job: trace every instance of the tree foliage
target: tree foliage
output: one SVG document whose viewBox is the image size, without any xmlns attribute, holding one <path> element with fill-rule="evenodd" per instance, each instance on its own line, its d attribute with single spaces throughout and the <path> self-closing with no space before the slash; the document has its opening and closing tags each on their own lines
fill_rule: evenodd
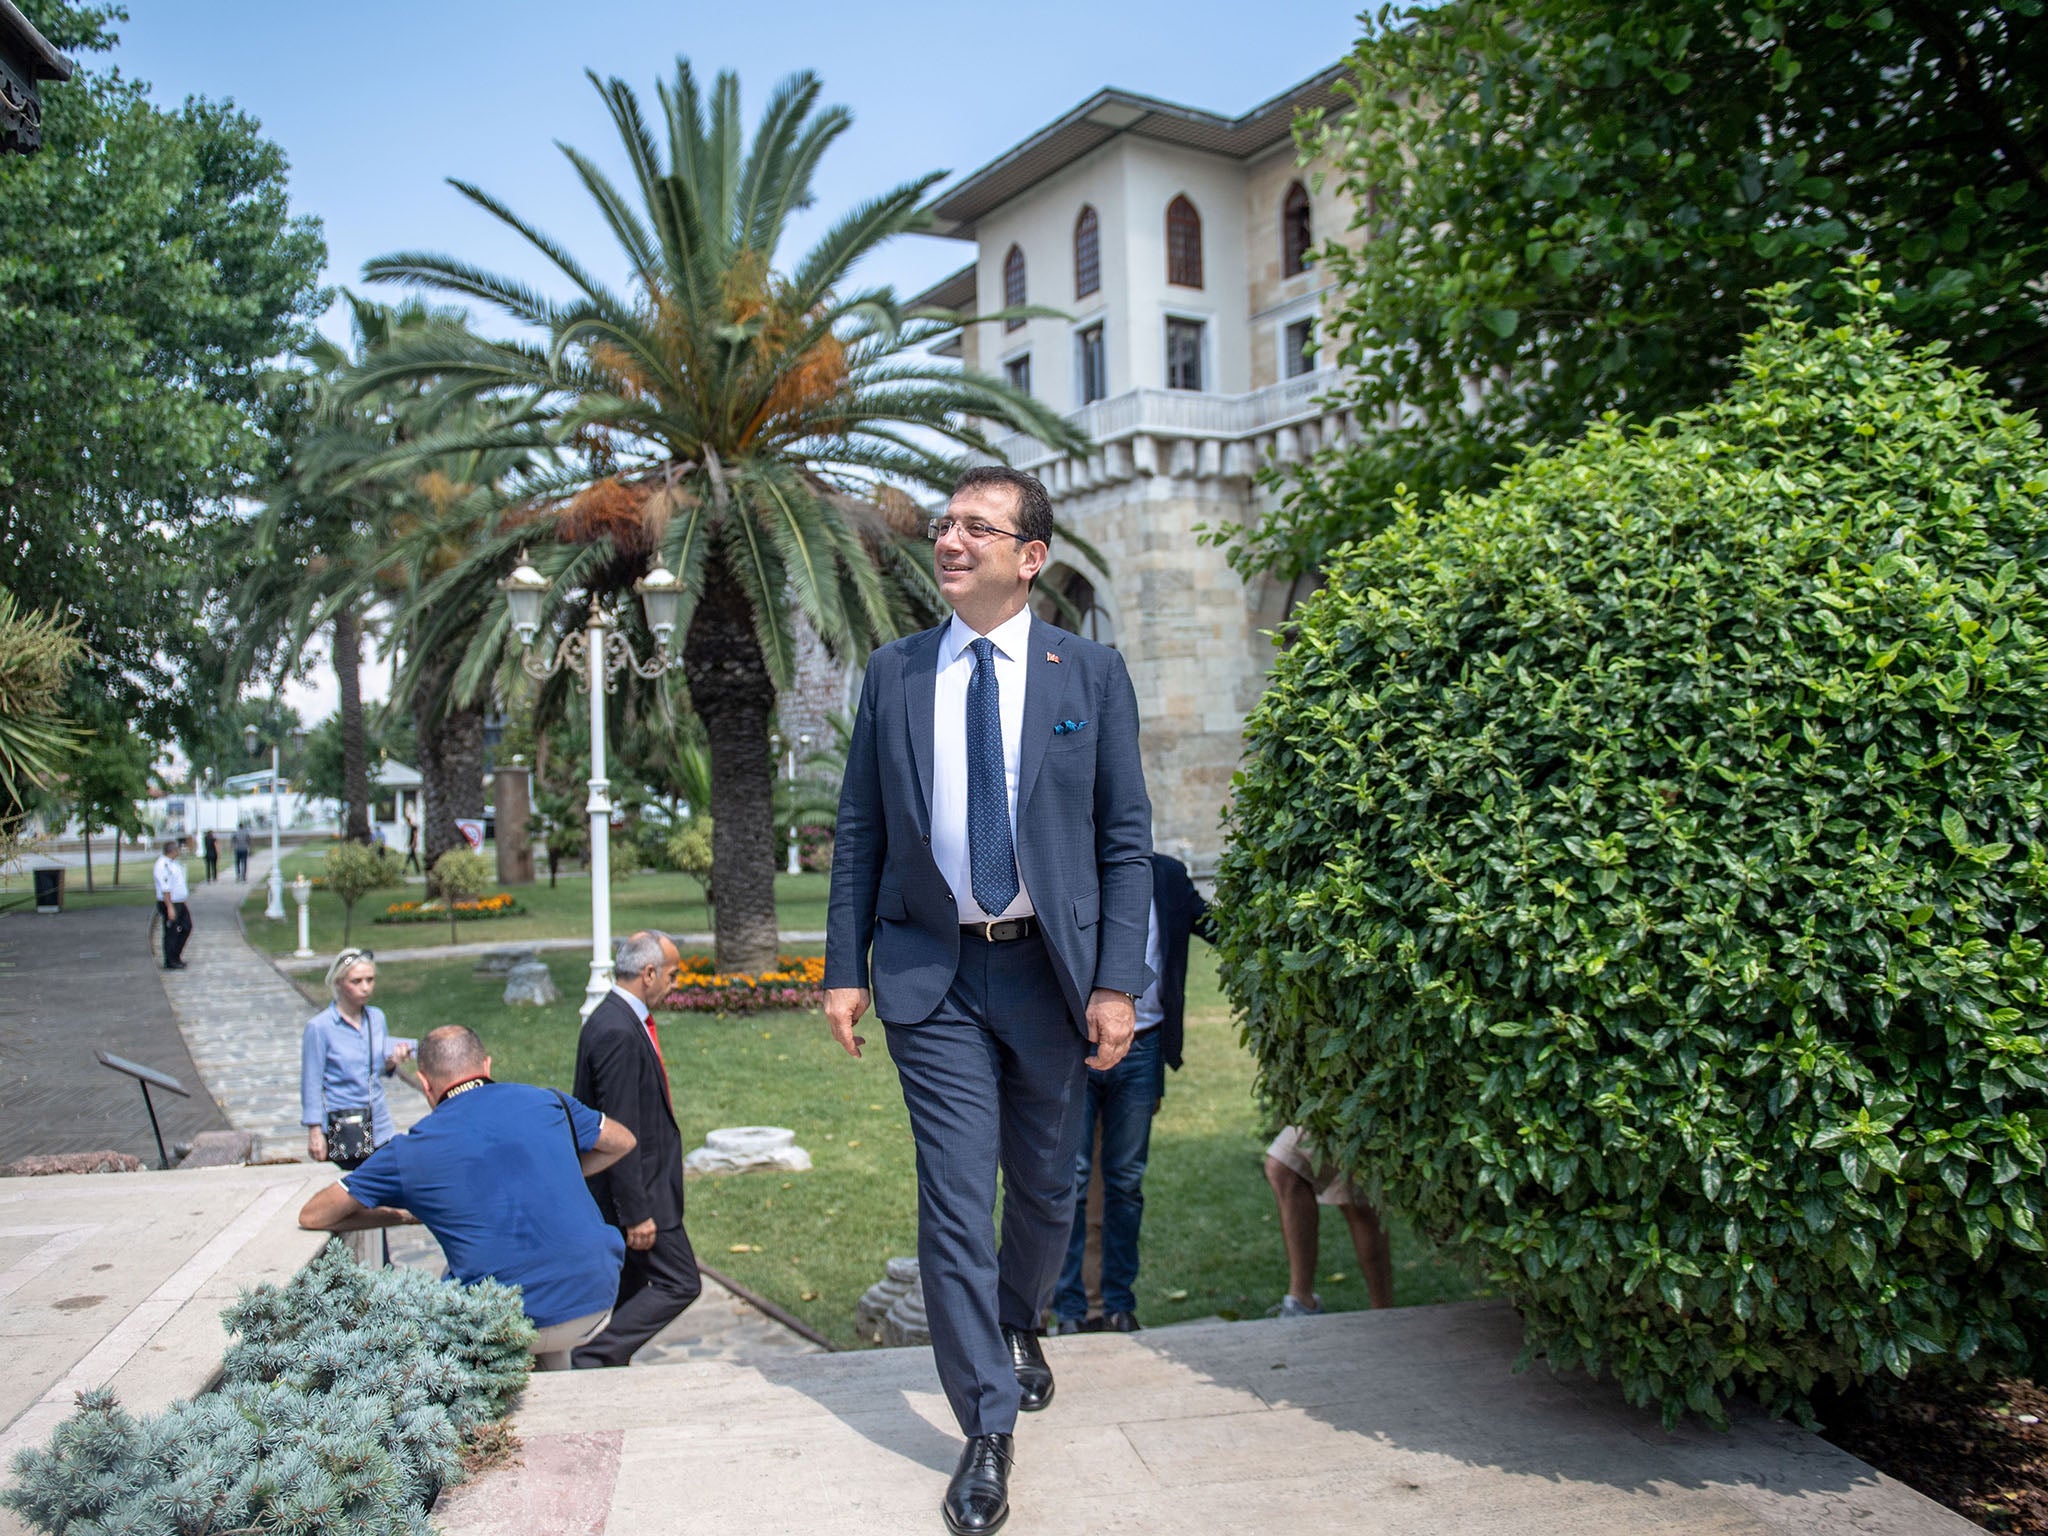
<svg viewBox="0 0 2048 1536">
<path fill-rule="evenodd" d="M 452 944 L 456 939 L 459 902 L 481 896 L 495 880 L 495 867 L 488 857 L 471 849 L 466 845 L 445 852 L 430 865 L 432 879 L 441 899 L 447 903 Z"/>
<path fill-rule="evenodd" d="M 229 104 L 193 99 L 174 112 L 152 105 L 146 87 L 107 67 L 83 69 L 70 81 L 43 87 L 45 146 L 37 155 L 0 157 L 0 418 L 0 560 L 11 586 L 77 621 L 79 637 L 103 660 L 93 686 L 118 700 L 125 715 L 161 736 L 194 713 L 179 691 L 180 659 L 203 652 L 215 533 L 232 522 L 231 499 L 261 468 L 264 452 L 257 365 L 289 349 L 323 301 L 315 286 L 325 253 L 316 222 L 288 212 L 284 154 Z M 76 55 L 112 47 L 119 7 L 22 0 L 24 13 L 55 45 Z"/>
<path fill-rule="evenodd" d="M 1306 136 L 1358 208 L 1356 227 L 1318 255 L 1342 299 L 1329 325 L 1337 359 L 1357 372 L 1343 392 L 1370 430 L 1364 443 L 1325 450 L 1297 475 L 1273 475 L 1283 506 L 1236 545 L 1238 563 L 1289 577 L 1318 568 L 1328 550 L 1382 524 L 1403 485 L 1427 511 L 1444 492 L 1489 486 L 1522 445 L 1568 442 L 1609 409 L 1647 419 L 1704 402 L 1731 379 L 1753 289 L 1803 280 L 1802 309 L 1824 319 L 1843 302 L 1830 270 L 1852 252 L 1875 257 L 1893 288 L 1893 321 L 1916 340 L 1946 339 L 1957 362 L 1984 370 L 1994 390 L 2028 408 L 2048 401 L 2048 29 L 2037 0 L 1454 0 L 1382 10 L 1350 60 L 1353 106 Z"/>
<path fill-rule="evenodd" d="M 1434 1238 L 1454 1244 L 1518 1305 L 1533 1349 L 1618 1376 L 1633 1399 L 1716 1415 L 1738 1390 L 1799 1411 L 1815 1387 L 1942 1362 L 2037 1365 L 2048 1342 L 2048 1269 L 2041 1226 L 2048 1172 L 2048 770 L 2048 458 L 2037 423 L 1868 315 L 1831 330 L 1804 327 L 1800 294 L 1778 289 L 1726 399 L 1644 429 L 1603 421 L 1579 443 L 1519 465 L 1492 495 L 1450 495 L 1431 518 L 1410 498 L 1385 532 L 1353 547 L 1310 601 L 1252 720 L 1218 898 L 1223 966 L 1273 1106 Z"/>
<path fill-rule="evenodd" d="M 85 651 L 71 624 L 32 610 L 24 611 L 13 594 L 0 587 L 0 866 L 12 860 L 17 833 L 29 809 L 53 787 L 59 772 L 79 749 L 81 739 L 77 726 L 63 714 L 59 703 L 69 676 Z"/>
<path fill-rule="evenodd" d="M 525 412 L 466 440 L 502 446 L 543 442 L 578 451 L 551 484 L 471 505 L 418 535 L 421 548 L 461 540 L 465 558 L 419 585 L 411 609 L 430 654 L 462 653 L 455 694 L 474 698 L 508 657 L 509 625 L 494 588 L 523 546 L 550 584 L 547 643 L 582 624 L 592 602 L 609 602 L 648 652 L 628 590 L 658 560 L 683 584 L 678 639 L 691 706 L 707 730 L 723 878 L 717 950 L 723 970 L 762 972 L 777 956 L 770 721 L 777 688 L 792 675 L 797 615 L 831 646 L 858 656 L 937 611 L 938 598 L 917 509 L 897 483 L 948 487 L 959 450 L 986 450 L 985 422 L 997 422 L 1072 449 L 1084 446 L 1055 413 L 1000 380 L 958 370 L 927 350 L 961 321 L 909 312 L 891 290 L 853 286 L 858 263 L 891 238 L 926 227 L 923 203 L 940 172 L 892 188 L 846 212 L 790 264 L 778 265 L 795 216 L 812 203 L 816 165 L 852 120 L 842 107 L 819 109 L 820 82 L 802 73 L 779 85 L 750 135 L 736 77 L 722 73 L 708 93 L 680 59 L 652 120 L 625 81 L 593 79 L 613 120 L 629 177 L 617 182 L 587 153 L 563 146 L 614 249 L 595 266 L 482 188 L 457 182 L 458 191 L 533 247 L 568 287 L 562 299 L 450 256 L 410 251 L 370 262 L 368 276 L 430 287 L 497 309 L 540 339 L 494 343 L 445 335 L 391 348 L 357 373 L 361 390 L 431 376 L 450 397 L 517 396 Z M 623 292 L 596 274 L 615 267 L 630 274 Z"/>
</svg>

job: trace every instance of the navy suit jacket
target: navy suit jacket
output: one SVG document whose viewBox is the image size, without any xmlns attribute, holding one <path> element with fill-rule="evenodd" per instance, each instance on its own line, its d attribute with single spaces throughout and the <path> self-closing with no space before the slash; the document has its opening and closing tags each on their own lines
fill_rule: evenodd
<svg viewBox="0 0 2048 1536">
<path fill-rule="evenodd" d="M 652 1218 L 660 1230 L 681 1225 L 684 1208 L 683 1147 L 654 1047 L 633 1008 L 614 992 L 603 998 L 582 1027 L 578 1042 L 573 1093 L 578 1100 L 621 1124 L 635 1135 L 637 1145 L 609 1168 L 587 1178 L 591 1192 L 607 1222 L 624 1229 Z"/>
<path fill-rule="evenodd" d="M 1086 1002 L 1095 987 L 1140 994 L 1150 983 L 1145 952 L 1151 891 L 1151 810 L 1139 758 L 1137 703 L 1124 661 L 1117 652 L 1033 618 L 1028 642 L 1016 817 L 1016 858 L 1075 1026 L 1084 1033 Z M 871 988 L 877 1017 L 894 1024 L 920 1023 L 936 1010 L 954 981 L 960 950 L 959 907 L 930 850 L 936 661 L 943 625 L 881 647 L 870 658 L 848 755 L 834 840 L 825 986 Z M 1079 729 L 1055 731 L 1071 720 Z"/>
</svg>

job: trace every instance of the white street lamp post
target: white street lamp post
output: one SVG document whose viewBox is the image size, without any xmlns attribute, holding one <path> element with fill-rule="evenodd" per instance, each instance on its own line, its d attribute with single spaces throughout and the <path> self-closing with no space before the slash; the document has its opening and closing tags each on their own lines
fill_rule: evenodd
<svg viewBox="0 0 2048 1536">
<path fill-rule="evenodd" d="M 297 904 L 298 928 L 298 946 L 294 953 L 295 958 L 305 959 L 313 958 L 315 953 L 310 944 L 309 921 L 309 901 L 312 888 L 310 880 L 302 873 L 292 883 L 292 893 Z"/>
<path fill-rule="evenodd" d="M 615 688 L 617 673 L 629 667 L 639 676 L 651 680 L 680 665 L 681 659 L 668 649 L 676 624 L 682 584 L 660 565 L 635 585 L 657 645 L 656 655 L 643 663 L 595 598 L 583 631 L 563 636 L 553 653 L 536 658 L 531 649 L 540 627 L 542 602 L 549 584 L 529 563 L 523 550 L 517 568 L 498 586 L 506 593 L 512 624 L 523 646 L 522 668 L 529 676 L 543 680 L 566 666 L 588 690 L 590 702 L 591 769 L 587 809 L 590 819 L 590 872 L 592 888 L 592 953 L 590 975 L 580 1013 L 586 1019 L 609 992 L 613 981 L 609 884 L 609 823 L 611 808 L 605 756 L 605 694 Z"/>
<path fill-rule="evenodd" d="M 264 915 L 266 919 L 283 920 L 286 915 L 283 904 L 283 879 L 281 869 L 280 815 L 278 785 L 280 766 L 278 745 L 273 741 L 271 759 L 271 844 L 272 860 L 268 877 L 268 902 Z"/>
</svg>

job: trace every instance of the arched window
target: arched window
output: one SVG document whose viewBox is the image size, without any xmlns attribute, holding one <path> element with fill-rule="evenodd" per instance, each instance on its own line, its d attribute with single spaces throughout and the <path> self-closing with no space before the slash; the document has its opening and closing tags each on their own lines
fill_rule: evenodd
<svg viewBox="0 0 2048 1536">
<path fill-rule="evenodd" d="M 1284 199 L 1281 217 L 1281 233 L 1283 252 L 1283 276 L 1298 275 L 1306 269 L 1313 243 L 1312 214 L 1310 199 L 1302 183 L 1296 180 L 1290 186 Z"/>
<path fill-rule="evenodd" d="M 1022 307 L 1026 302 L 1026 286 L 1025 259 L 1020 246 L 1013 244 L 1006 256 L 1004 264 L 1004 301 L 1006 309 Z M 1006 321 L 1006 331 L 1017 331 L 1026 323 L 1020 318 L 1012 318 Z"/>
<path fill-rule="evenodd" d="M 1201 219 L 1193 204 L 1183 195 L 1179 195 L 1169 204 L 1166 214 L 1167 254 L 1167 280 L 1169 284 L 1198 289 L 1203 288 L 1203 274 L 1201 240 Z"/>
<path fill-rule="evenodd" d="M 1077 299 L 1096 293 L 1100 288 L 1099 223 L 1097 214 L 1091 205 L 1084 205 L 1077 218 L 1074 234 L 1075 295 Z"/>
<path fill-rule="evenodd" d="M 1039 617 L 1056 627 L 1113 648 L 1117 645 L 1114 623 L 1107 609 L 1101 605 L 1092 582 L 1078 570 L 1061 563 L 1047 567 L 1034 587 L 1034 607 Z"/>
</svg>

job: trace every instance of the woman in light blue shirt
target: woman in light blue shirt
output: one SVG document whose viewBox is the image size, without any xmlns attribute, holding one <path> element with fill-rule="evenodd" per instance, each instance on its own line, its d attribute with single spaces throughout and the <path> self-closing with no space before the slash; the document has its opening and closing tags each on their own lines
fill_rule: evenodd
<svg viewBox="0 0 2048 1536">
<path fill-rule="evenodd" d="M 334 1114 L 346 1111 L 369 1111 L 372 1146 L 381 1146 L 397 1134 L 382 1082 L 414 1051 L 415 1040 L 389 1035 L 384 1013 L 368 1003 L 376 982 L 375 956 L 366 949 L 346 948 L 337 956 L 326 977 L 334 1002 L 307 1021 L 302 1040 L 302 1123 L 306 1126 L 308 1155 L 317 1162 L 329 1158 L 328 1130 Z M 362 1158 L 351 1158 L 345 1166 L 355 1167 Z"/>
</svg>

